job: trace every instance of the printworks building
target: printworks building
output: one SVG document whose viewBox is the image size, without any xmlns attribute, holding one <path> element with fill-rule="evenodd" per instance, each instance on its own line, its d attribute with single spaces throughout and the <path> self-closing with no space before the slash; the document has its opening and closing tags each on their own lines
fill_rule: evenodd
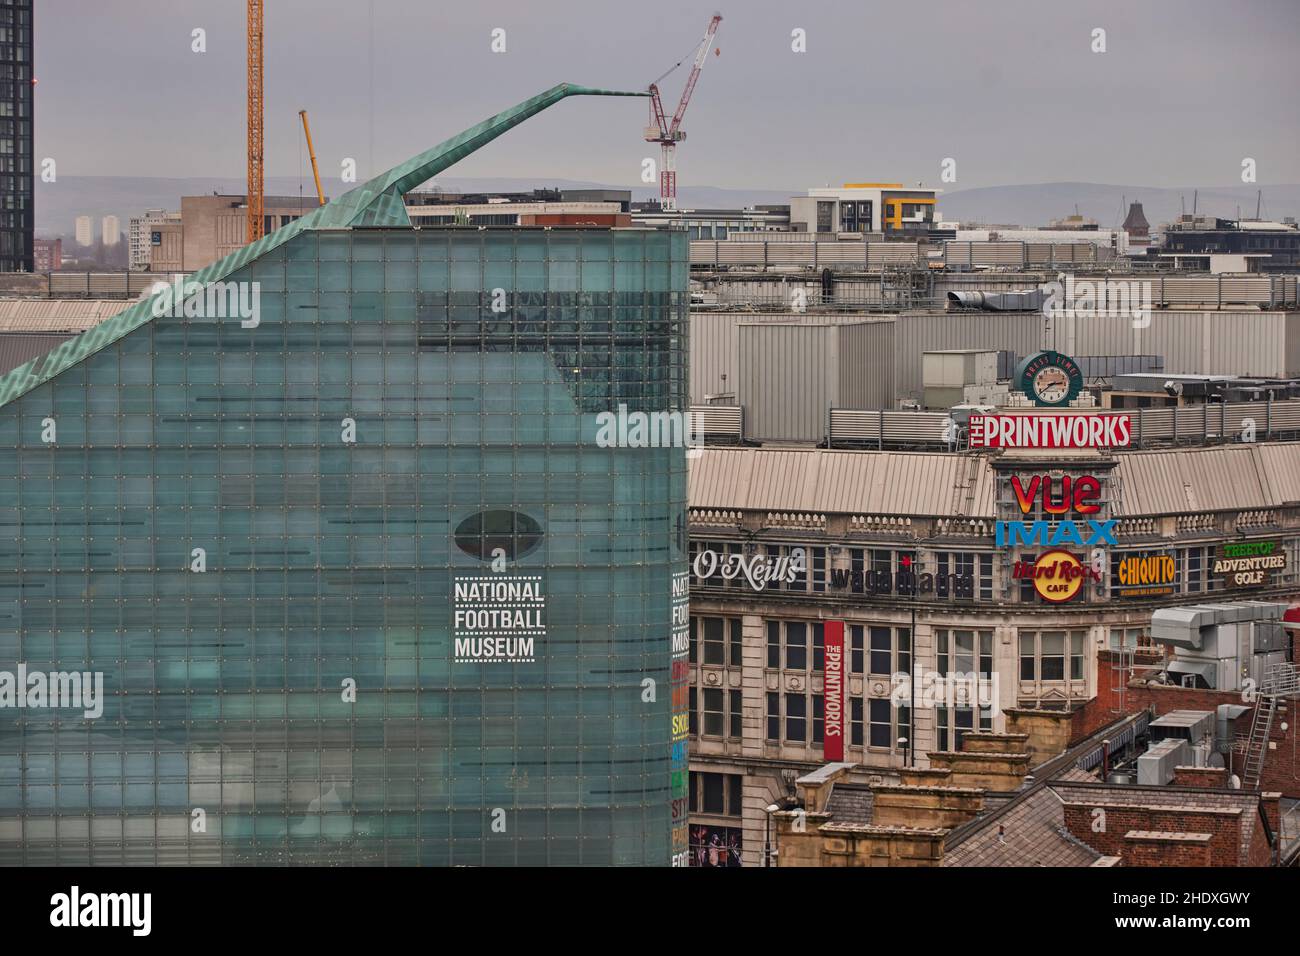
<svg viewBox="0 0 1300 956">
<path fill-rule="evenodd" d="M 1154 451 L 1019 449 L 964 454 L 707 447 L 690 467 L 691 616 L 691 862 L 700 865 L 760 865 L 769 808 L 789 806 L 797 778 L 835 759 L 887 773 L 910 765 L 925 767 L 928 752 L 960 750 L 963 731 L 1006 731 L 1007 709 L 1034 708 L 1076 709 L 1099 694 L 1122 696 L 1123 681 L 1101 672 L 1119 687 L 1098 687 L 1098 651 L 1129 652 L 1149 639 L 1152 611 L 1169 605 L 1292 600 L 1300 593 L 1300 442 L 1262 442 Z M 1179 676 L 1186 687 L 1206 687 L 1214 673 L 1192 664 Z M 941 682 L 934 677 L 975 673 L 978 680 Z M 828 662 L 840 695 L 827 693 Z"/>
</svg>

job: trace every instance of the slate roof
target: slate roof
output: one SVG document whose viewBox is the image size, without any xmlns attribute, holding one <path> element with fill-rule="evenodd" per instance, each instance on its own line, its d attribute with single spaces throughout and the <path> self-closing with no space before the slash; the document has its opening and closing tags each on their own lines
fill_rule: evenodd
<svg viewBox="0 0 1300 956">
<path fill-rule="evenodd" d="M 826 809 L 831 816 L 832 822 L 839 824 L 872 824 L 874 796 L 869 785 L 836 782 L 832 786 L 831 792 L 827 800 Z"/>
<path fill-rule="evenodd" d="M 1064 828 L 1064 803 L 1050 786 L 1033 791 L 1010 807 L 980 830 L 944 853 L 943 866 L 1013 867 L 1030 866 L 1055 867 L 1088 867 L 1103 855 L 1074 838 Z"/>
<path fill-rule="evenodd" d="M 931 452 L 707 447 L 689 464 L 689 495 L 690 508 L 910 517 L 941 517 L 992 520 L 995 516 L 993 470 L 988 456 Z M 1122 518 L 1275 508 L 1300 499 L 1300 442 L 1262 443 L 1120 452 L 1116 456 L 1117 493 L 1112 502 L 1113 517 Z"/>
</svg>

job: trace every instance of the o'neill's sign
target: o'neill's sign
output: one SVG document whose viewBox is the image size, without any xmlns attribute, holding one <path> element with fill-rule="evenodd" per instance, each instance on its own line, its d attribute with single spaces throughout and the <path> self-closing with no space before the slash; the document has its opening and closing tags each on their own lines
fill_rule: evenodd
<svg viewBox="0 0 1300 956">
<path fill-rule="evenodd" d="M 1131 416 L 1127 414 L 1043 414 L 972 414 L 969 419 L 968 434 L 970 448 L 1120 448 L 1129 446 L 1132 438 Z"/>
<path fill-rule="evenodd" d="M 727 582 L 743 577 L 755 591 L 765 590 L 768 583 L 794 583 L 807 569 L 805 549 L 797 547 L 780 556 L 721 554 L 710 549 L 701 550 L 696 555 L 692 568 L 697 580 L 702 582 L 718 574 Z"/>
</svg>

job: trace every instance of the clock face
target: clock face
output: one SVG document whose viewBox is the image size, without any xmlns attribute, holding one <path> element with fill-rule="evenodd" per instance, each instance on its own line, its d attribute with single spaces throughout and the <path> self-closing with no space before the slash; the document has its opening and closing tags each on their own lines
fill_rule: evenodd
<svg viewBox="0 0 1300 956">
<path fill-rule="evenodd" d="M 1056 366 L 1049 366 L 1042 369 L 1032 377 L 1032 388 L 1035 395 L 1040 401 L 1051 404 L 1061 403 L 1068 399 L 1070 388 L 1070 380 L 1065 371 Z"/>
<path fill-rule="evenodd" d="M 1057 407 L 1065 406 L 1079 395 L 1085 382 L 1077 364 L 1067 356 L 1051 351 L 1043 351 L 1027 356 L 1017 365 L 1013 378 L 1018 388 L 1031 398 L 1038 406 Z"/>
</svg>

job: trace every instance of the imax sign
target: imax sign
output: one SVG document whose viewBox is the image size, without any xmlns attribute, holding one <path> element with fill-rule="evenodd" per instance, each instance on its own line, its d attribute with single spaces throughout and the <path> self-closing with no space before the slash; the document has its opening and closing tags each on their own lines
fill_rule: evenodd
<svg viewBox="0 0 1300 956">
<path fill-rule="evenodd" d="M 995 543 L 997 547 L 1014 547 L 1020 545 L 1032 547 L 1070 545 L 1081 546 L 1117 546 L 1114 530 L 1117 520 L 1101 521 L 1086 519 L 1086 536 L 1082 527 L 1085 522 L 1070 520 L 1051 522 L 1041 520 L 1030 522 L 998 521 L 995 527 Z"/>
</svg>

